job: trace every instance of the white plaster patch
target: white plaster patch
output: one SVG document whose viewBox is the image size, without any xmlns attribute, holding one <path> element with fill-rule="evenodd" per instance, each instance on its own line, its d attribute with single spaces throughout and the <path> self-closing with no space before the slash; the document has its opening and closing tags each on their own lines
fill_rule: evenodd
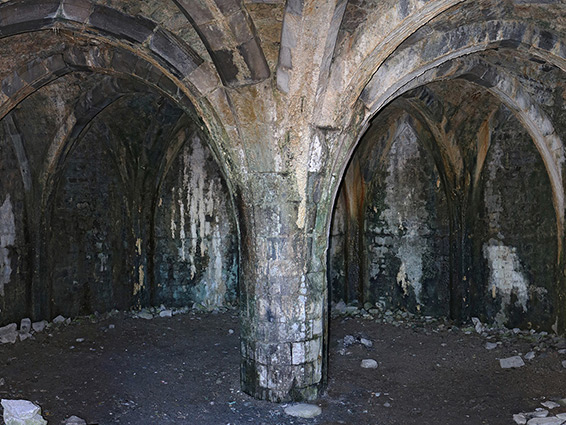
<svg viewBox="0 0 566 425">
<path fill-rule="evenodd" d="M 516 248 L 500 245 L 493 241 L 488 245 L 484 245 L 483 250 L 484 256 L 488 261 L 490 272 L 489 290 L 492 297 L 501 296 L 501 307 L 495 318 L 496 324 L 503 325 L 507 320 L 505 309 L 510 305 L 512 293 L 518 298 L 514 306 L 521 307 L 526 313 L 529 294 L 528 282 L 520 270 L 521 266 L 520 261 L 516 253 Z"/>
<path fill-rule="evenodd" d="M 315 135 L 311 148 L 310 156 L 309 161 L 308 167 L 310 172 L 319 172 L 322 167 L 322 159 L 323 155 L 322 149 L 322 145 L 318 136 L 319 135 Z"/>
<path fill-rule="evenodd" d="M 420 160 L 417 138 L 413 130 L 406 122 L 398 127 L 389 156 L 388 173 L 386 180 L 386 195 L 385 202 L 389 207 L 382 212 L 381 217 L 387 224 L 385 231 L 387 235 L 395 236 L 397 240 L 396 256 L 402 261 L 396 280 L 403 290 L 404 295 L 408 296 L 412 290 L 419 305 L 421 302 L 423 267 L 423 256 L 428 250 L 427 242 L 424 237 L 430 233 L 430 229 L 427 224 L 428 213 L 424 202 L 420 200 L 418 194 L 423 192 L 424 183 L 416 179 L 412 187 L 399 185 L 398 181 L 402 178 L 401 174 L 412 162 Z M 387 251 L 383 248 L 383 255 Z"/>
<path fill-rule="evenodd" d="M 16 236 L 15 222 L 12 205 L 10 199 L 10 195 L 8 195 L 0 208 L 0 296 L 4 296 L 4 286 L 10 282 L 12 269 L 11 268 L 11 261 L 9 257 L 9 247 L 13 246 L 15 242 Z"/>
</svg>

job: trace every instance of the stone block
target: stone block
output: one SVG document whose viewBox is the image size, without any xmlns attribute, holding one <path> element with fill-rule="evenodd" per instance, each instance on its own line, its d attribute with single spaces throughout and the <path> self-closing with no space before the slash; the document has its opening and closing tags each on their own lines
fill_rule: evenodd
<svg viewBox="0 0 566 425">
<path fill-rule="evenodd" d="M 87 425 L 87 422 L 83 419 L 76 416 L 72 416 L 68 418 L 63 422 L 63 425 Z"/>
<path fill-rule="evenodd" d="M 523 360 L 520 356 L 513 356 L 508 358 L 500 359 L 500 364 L 501 368 L 518 368 L 524 366 L 525 366 L 525 364 Z"/>
<path fill-rule="evenodd" d="M 241 5 L 240 1 L 234 0 L 214 0 L 214 1 L 223 15 L 230 15 L 236 13 L 236 12 L 241 10 Z"/>
<path fill-rule="evenodd" d="M 249 69 L 251 78 L 253 82 L 258 82 L 269 78 L 270 74 L 269 66 L 261 48 L 260 44 L 257 38 L 252 38 L 252 39 L 240 45 L 238 49 Z"/>
<path fill-rule="evenodd" d="M 254 35 L 251 30 L 251 25 L 247 14 L 239 12 L 240 13 L 236 13 L 229 18 L 229 24 L 237 44 L 242 44 L 248 41 L 254 37 Z"/>
<path fill-rule="evenodd" d="M 1 400 L 1 404 L 4 410 L 3 417 L 6 425 L 45 425 L 48 423 L 41 417 L 41 408 L 29 401 L 25 400 L 5 400 Z"/>
<path fill-rule="evenodd" d="M 202 64 L 203 60 L 187 45 L 183 42 L 164 32 L 158 29 L 151 38 L 149 45 L 150 49 L 171 66 L 179 77 L 183 78 L 188 75 Z"/>
<path fill-rule="evenodd" d="M 284 410 L 286 414 L 295 417 L 306 418 L 308 419 L 313 418 L 321 414 L 323 412 L 319 406 L 308 404 L 295 404 L 287 407 Z"/>
<path fill-rule="evenodd" d="M 187 80 L 199 91 L 201 95 L 206 96 L 220 86 L 221 83 L 217 75 L 216 70 L 212 69 L 211 65 L 208 63 L 203 63 L 196 69 L 187 76 Z"/>
<path fill-rule="evenodd" d="M 83 23 L 89 18 L 92 4 L 89 0 L 63 0 L 60 11 L 61 16 L 66 19 L 74 21 Z"/>
<path fill-rule="evenodd" d="M 214 17 L 212 13 L 208 7 L 202 2 L 193 0 L 175 0 L 179 5 L 185 14 L 193 22 L 198 26 L 212 21 Z"/>
<path fill-rule="evenodd" d="M 31 328 L 32 324 L 31 319 L 27 318 L 25 318 L 21 320 L 20 327 L 20 332 L 23 333 L 27 333 L 31 332 Z"/>
<path fill-rule="evenodd" d="M 2 26 L 2 35 L 4 36 L 37 30 L 51 24 L 55 18 L 60 5 L 58 1 L 29 2 L 24 0 L 9 2 L 9 6 L 0 7 L 0 22 Z"/>
<path fill-rule="evenodd" d="M 14 343 L 17 339 L 18 335 L 17 330 L 17 325 L 16 323 L 12 323 L 10 324 L 0 328 L 0 343 Z"/>
<path fill-rule="evenodd" d="M 156 25 L 147 19 L 139 17 L 132 17 L 110 8 L 102 6 L 95 6 L 89 18 L 89 24 L 94 27 L 102 30 L 114 36 L 128 40 L 135 43 L 142 43 L 151 36 Z"/>
<path fill-rule="evenodd" d="M 32 323 L 32 328 L 34 332 L 42 332 L 46 327 L 48 323 L 47 321 L 43 320 L 41 321 L 40 321 Z"/>
<path fill-rule="evenodd" d="M 25 82 L 21 79 L 18 73 L 14 72 L 11 76 L 7 77 L 3 80 L 1 85 L 3 94 L 4 93 L 9 97 L 13 97 L 26 86 Z"/>
</svg>

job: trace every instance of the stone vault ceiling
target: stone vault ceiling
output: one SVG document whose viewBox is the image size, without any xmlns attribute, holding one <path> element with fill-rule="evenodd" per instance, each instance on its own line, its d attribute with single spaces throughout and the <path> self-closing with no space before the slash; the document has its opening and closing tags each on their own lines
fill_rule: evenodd
<svg viewBox="0 0 566 425">
<path fill-rule="evenodd" d="M 564 161 L 566 78 L 566 2 L 559 0 L 169 0 L 0 0 L 0 118 L 18 170 L 9 172 L 10 180 L 22 179 L 5 191 L 32 212 L 47 204 L 68 157 L 82 138 L 93 139 L 107 131 L 119 142 L 147 131 L 154 136 L 136 166 L 166 169 L 180 148 L 172 141 L 185 127 L 199 134 L 223 176 L 237 223 L 240 261 L 239 282 L 242 317 L 242 377 L 245 392 L 272 400 L 314 398 L 324 383 L 327 291 L 326 268 L 329 229 L 334 202 L 348 163 L 364 134 L 381 134 L 377 127 L 400 111 L 413 111 L 440 133 L 464 135 L 444 152 L 453 165 L 454 185 L 460 182 L 457 147 L 473 144 L 467 133 L 480 130 L 494 109 L 509 111 L 535 144 L 549 178 L 558 237 L 558 263 L 562 264 L 565 220 Z M 461 125 L 454 134 L 441 120 L 449 118 Z M 114 148 L 122 151 L 135 150 L 129 142 Z M 566 306 L 561 314 L 561 326 L 566 325 Z M 121 169 L 124 180 L 135 171 Z M 557 296 L 566 299 L 564 288 Z M 157 181 L 157 173 L 147 173 Z M 27 249 L 33 254 L 38 246 Z"/>
</svg>

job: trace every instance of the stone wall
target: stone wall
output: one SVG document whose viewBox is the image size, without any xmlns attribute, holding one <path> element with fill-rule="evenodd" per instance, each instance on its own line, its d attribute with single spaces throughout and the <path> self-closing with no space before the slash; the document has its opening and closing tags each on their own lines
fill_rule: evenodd
<svg viewBox="0 0 566 425">
<path fill-rule="evenodd" d="M 234 304 L 237 298 L 238 250 L 236 227 L 228 190 L 221 172 L 210 150 L 181 110 L 162 98 L 150 93 L 136 95 L 107 93 L 108 101 L 100 105 L 85 103 L 84 113 L 91 121 L 79 121 L 66 130 L 63 124 L 70 105 L 47 92 L 33 100 L 22 102 L 22 109 L 9 115 L 0 126 L 1 171 L 3 176 L 0 186 L 0 261 L 2 265 L 0 280 L 0 325 L 42 312 L 36 319 L 49 319 L 58 315 L 73 316 L 153 305 L 184 306 L 196 303 L 208 309 Z M 25 124 L 21 130 L 16 125 L 22 114 L 38 107 L 38 102 L 58 102 L 61 107 L 39 111 L 46 117 Z M 59 145 L 56 160 L 51 162 L 45 152 L 52 151 L 56 141 Z M 72 92 L 61 97 L 78 95 Z"/>
<path fill-rule="evenodd" d="M 556 320 L 558 246 L 556 217 L 549 178 L 540 154 L 530 136 L 511 111 L 501 105 L 492 118 L 485 162 L 481 163 L 481 149 L 473 145 L 475 126 L 467 119 L 458 134 L 463 138 L 459 143 L 464 169 L 478 171 L 477 187 L 472 187 L 470 180 L 447 191 L 442 175 L 446 175 L 448 164 L 433 160 L 441 157 L 439 147 L 413 118 L 403 112 L 397 120 L 377 120 L 362 140 L 348 168 L 335 207 L 329 254 L 329 278 L 333 302 L 344 301 L 362 306 L 368 303 L 383 309 L 397 309 L 437 316 L 451 316 L 451 297 L 463 297 L 452 302 L 461 305 L 463 316 L 454 318 L 464 321 L 475 315 L 492 324 L 550 329 Z M 457 115 L 445 105 L 444 112 Z M 473 142 L 468 147 L 466 137 Z"/>
</svg>

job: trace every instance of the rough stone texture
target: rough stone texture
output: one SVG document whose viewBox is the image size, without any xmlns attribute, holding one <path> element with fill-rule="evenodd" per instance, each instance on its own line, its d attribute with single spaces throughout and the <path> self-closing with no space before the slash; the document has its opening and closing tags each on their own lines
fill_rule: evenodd
<svg viewBox="0 0 566 425">
<path fill-rule="evenodd" d="M 291 416 L 309 419 L 318 416 L 323 412 L 319 406 L 307 404 L 296 404 L 285 408 L 285 413 Z"/>
<path fill-rule="evenodd" d="M 241 1 L 16 0 L 0 2 L 0 195 L 0 324 L 94 312 L 115 307 L 140 307 L 167 301 L 173 304 L 196 302 L 212 307 L 239 298 L 242 317 L 242 379 L 245 392 L 271 400 L 312 399 L 319 395 L 326 382 L 328 279 L 334 298 L 449 316 L 462 322 L 473 316 L 487 322 L 564 330 L 566 323 L 564 158 L 566 42 L 563 2 L 425 0 Z"/>
<path fill-rule="evenodd" d="M 4 410 L 3 417 L 6 425 L 47 425 L 47 421 L 42 418 L 41 413 L 41 408 L 29 401 L 25 400 L 2 400 L 1 403 Z"/>
</svg>

